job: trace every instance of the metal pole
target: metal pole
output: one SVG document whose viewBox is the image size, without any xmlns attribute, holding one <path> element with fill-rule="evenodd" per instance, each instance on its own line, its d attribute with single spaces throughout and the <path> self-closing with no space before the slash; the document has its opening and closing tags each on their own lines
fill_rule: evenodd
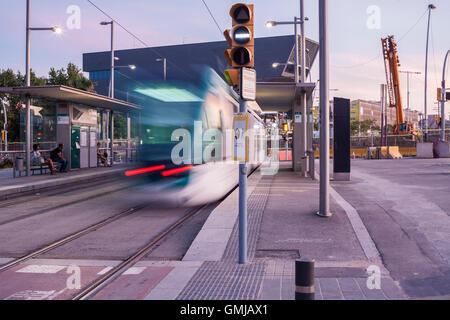
<svg viewBox="0 0 450 320">
<path fill-rule="evenodd" d="M 450 50 L 447 51 L 444 61 L 443 72 L 442 82 L 441 93 L 441 139 L 442 141 L 446 141 L 446 136 L 445 132 L 446 126 L 445 112 L 446 94 L 446 85 L 445 76 L 447 60 L 450 53 Z"/>
<path fill-rule="evenodd" d="M 294 74 L 295 78 L 295 82 L 296 84 L 299 83 L 299 65 L 298 46 L 298 29 L 297 24 L 298 18 L 296 17 L 294 17 L 294 26 L 295 44 L 295 53 L 294 51 L 295 67 Z"/>
<path fill-rule="evenodd" d="M 110 147 L 111 163 L 111 167 L 114 163 L 114 157 L 113 148 L 114 130 L 114 117 L 112 109 L 110 112 L 110 127 L 109 125 L 110 133 Z"/>
<path fill-rule="evenodd" d="M 301 107 L 303 119 L 302 124 L 302 139 L 303 143 L 302 158 L 303 158 L 302 165 L 302 175 L 307 178 L 307 159 L 308 161 L 307 147 L 308 143 L 307 138 L 307 126 L 308 120 L 306 102 L 306 92 L 302 89 L 301 98 Z M 305 44 L 306 46 L 305 35 L 305 26 L 304 4 L 304 0 L 300 0 L 300 18 L 301 40 L 301 81 L 303 85 L 306 80 L 306 65 L 305 61 L 306 57 L 306 51 Z M 296 29 L 298 27 L 295 25 Z"/>
<path fill-rule="evenodd" d="M 331 217 L 329 193 L 329 173 L 330 175 L 329 161 L 330 157 L 329 152 L 330 145 L 329 138 L 329 62 L 328 35 L 328 0 L 319 0 L 319 33 L 320 55 L 320 108 L 321 114 L 320 143 L 320 209 L 317 215 L 324 217 Z"/>
<path fill-rule="evenodd" d="M 115 62 L 114 43 L 114 21 L 111 21 L 111 98 L 114 98 L 114 83 L 115 79 L 114 78 Z"/>
<path fill-rule="evenodd" d="M 424 103 L 424 108 L 425 124 L 425 128 L 424 141 L 427 141 L 428 135 L 428 125 L 427 104 L 427 85 L 428 65 L 428 54 L 429 40 L 430 22 L 431 14 L 431 10 L 435 8 L 435 6 L 431 4 L 428 7 L 429 12 L 428 15 L 427 37 L 426 44 L 426 49 L 425 70 L 425 82 Z"/>
<path fill-rule="evenodd" d="M 409 122 L 409 118 L 410 102 L 410 72 L 407 72 L 407 113 L 406 111 L 407 116 L 406 118 L 407 122 Z"/>
<path fill-rule="evenodd" d="M 168 80 L 167 79 L 167 60 L 165 57 L 163 61 L 164 67 L 164 81 Z"/>
<path fill-rule="evenodd" d="M 4 100 L 2 100 L 2 103 L 4 115 L 4 145 L 5 143 L 4 151 L 7 152 L 8 150 L 7 131 L 8 133 L 7 128 L 8 128 L 7 111 Z M 0 150 L 1 152 L 1 148 Z"/>
<path fill-rule="evenodd" d="M 26 124 L 26 144 L 25 148 L 26 170 L 26 175 L 30 177 L 31 154 L 30 156 L 31 148 L 31 103 L 30 98 L 27 94 L 26 99 L 26 115 L 25 120 Z M 27 0 L 26 7 L 26 85 L 27 87 L 31 86 L 31 78 L 30 55 L 31 55 L 30 50 L 30 0 Z"/>
<path fill-rule="evenodd" d="M 384 118 L 384 104 L 385 98 L 384 100 L 384 95 L 385 89 L 384 91 L 384 86 L 382 83 L 381 88 L 381 126 L 381 132 L 380 143 L 380 147 L 382 147 L 384 143 L 384 125 L 385 127 Z"/>
<path fill-rule="evenodd" d="M 247 261 L 247 170 L 246 163 L 239 163 L 239 264 L 245 264 Z M 247 113 L 247 108 L 246 101 L 241 98 L 240 105 L 240 113 Z"/>
</svg>

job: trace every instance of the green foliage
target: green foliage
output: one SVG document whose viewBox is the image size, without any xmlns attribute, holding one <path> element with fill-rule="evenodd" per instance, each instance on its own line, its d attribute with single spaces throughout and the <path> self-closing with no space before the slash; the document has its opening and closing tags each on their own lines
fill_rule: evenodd
<svg viewBox="0 0 450 320">
<path fill-rule="evenodd" d="M 90 80 L 86 78 L 78 67 L 72 63 L 68 63 L 67 69 L 62 68 L 58 70 L 51 68 L 49 73 L 48 78 L 42 77 L 37 77 L 35 73 L 31 70 L 30 77 L 31 86 L 58 85 L 64 85 L 87 91 L 93 92 L 94 85 Z M 21 97 L 16 95 L 8 95 L 7 99 L 9 103 L 7 107 L 8 129 L 8 142 L 16 142 L 20 141 L 20 109 L 24 101 L 21 101 Z M 8 69 L 0 73 L 0 87 L 15 87 L 24 86 L 26 82 L 25 76 L 19 72 L 15 73 L 12 69 Z M 3 130 L 3 115 L 0 119 L 0 126 Z M 0 99 L 4 98 L 6 94 L 0 94 Z"/>
<path fill-rule="evenodd" d="M 351 135 L 355 136 L 361 133 L 361 135 L 367 135 L 368 130 L 376 131 L 380 131 L 380 127 L 376 125 L 376 120 L 365 120 L 363 121 L 352 121 L 350 126 L 351 130 Z"/>
<path fill-rule="evenodd" d="M 67 70 L 63 68 L 58 70 L 51 68 L 49 73 L 49 77 L 47 80 L 47 85 L 64 85 L 91 92 L 94 92 L 94 88 L 93 83 L 82 74 L 80 69 L 72 63 L 68 63 Z"/>
</svg>

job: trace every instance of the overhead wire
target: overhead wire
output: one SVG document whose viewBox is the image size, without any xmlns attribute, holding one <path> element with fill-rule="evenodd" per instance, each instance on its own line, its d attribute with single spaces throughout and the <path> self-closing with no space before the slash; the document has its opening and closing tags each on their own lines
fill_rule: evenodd
<svg viewBox="0 0 450 320">
<path fill-rule="evenodd" d="M 222 34 L 223 31 L 222 30 L 214 16 L 211 11 L 205 0 L 201 0 L 209 13 L 209 14 L 213 20 L 217 27 L 220 33 Z"/>
<path fill-rule="evenodd" d="M 332 65 L 332 67 L 336 68 L 349 69 L 363 66 L 369 64 L 378 59 L 381 58 L 381 54 L 378 54 L 378 55 L 362 63 L 354 64 L 355 65 L 344 66 Z M 426 14 L 428 10 L 428 7 L 425 11 L 414 24 L 410 27 L 408 31 L 407 31 L 397 40 L 397 44 L 407 36 L 420 22 Z"/>
<path fill-rule="evenodd" d="M 159 58 L 166 58 L 167 63 L 173 66 L 177 69 L 179 70 L 190 77 L 193 78 L 193 76 L 181 68 L 176 65 L 176 64 L 166 57 L 165 57 L 157 50 L 153 48 L 147 43 L 143 40 L 137 36 L 127 28 L 122 25 L 117 19 L 115 19 L 91 0 L 85 0 L 89 3 L 107 17 L 113 21 L 121 28 L 134 38 L 134 39 L 138 41 L 142 44 L 147 48 L 154 52 Z"/>
</svg>

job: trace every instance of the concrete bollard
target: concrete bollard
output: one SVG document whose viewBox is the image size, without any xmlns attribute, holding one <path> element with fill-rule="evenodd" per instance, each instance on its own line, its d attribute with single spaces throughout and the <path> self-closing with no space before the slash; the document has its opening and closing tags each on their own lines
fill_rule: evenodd
<svg viewBox="0 0 450 320">
<path fill-rule="evenodd" d="M 315 300 L 314 274 L 314 269 L 315 261 L 310 259 L 297 259 L 295 266 L 295 281 L 296 287 L 295 296 L 295 300 Z"/>
</svg>

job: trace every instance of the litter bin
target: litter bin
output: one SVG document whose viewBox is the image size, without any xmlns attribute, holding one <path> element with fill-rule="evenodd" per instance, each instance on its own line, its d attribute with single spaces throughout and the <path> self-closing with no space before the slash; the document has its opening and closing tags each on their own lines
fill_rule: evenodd
<svg viewBox="0 0 450 320">
<path fill-rule="evenodd" d="M 21 176 L 21 174 L 24 170 L 24 158 L 22 157 L 16 157 L 15 162 L 15 164 L 14 175 L 17 170 L 19 172 L 19 176 Z"/>
</svg>

